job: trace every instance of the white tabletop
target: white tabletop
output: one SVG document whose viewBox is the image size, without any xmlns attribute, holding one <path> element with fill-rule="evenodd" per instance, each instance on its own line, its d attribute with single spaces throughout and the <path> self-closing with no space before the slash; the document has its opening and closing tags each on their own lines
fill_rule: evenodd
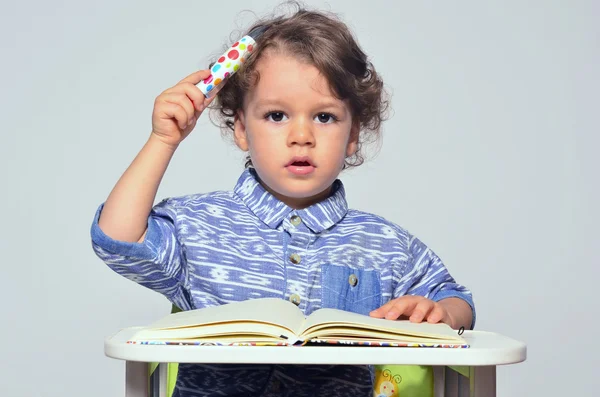
<svg viewBox="0 0 600 397">
<path fill-rule="evenodd" d="M 153 362 L 208 363 L 299 364 L 379 364 L 454 365 L 477 366 L 509 364 L 525 361 L 526 356 L 526 344 L 495 333 L 480 331 L 465 331 L 463 336 L 471 348 L 432 348 L 329 346 L 214 346 L 141 345 L 125 343 L 141 328 L 133 327 L 124 329 L 105 340 L 105 354 L 110 357 L 130 361 Z"/>
</svg>

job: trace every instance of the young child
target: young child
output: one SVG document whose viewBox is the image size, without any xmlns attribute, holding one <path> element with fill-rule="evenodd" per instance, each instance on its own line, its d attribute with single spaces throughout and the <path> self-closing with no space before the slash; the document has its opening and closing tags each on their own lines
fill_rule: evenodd
<svg viewBox="0 0 600 397">
<path fill-rule="evenodd" d="M 210 70 L 197 71 L 155 98 L 151 136 L 96 214 L 91 231 L 94 250 L 115 272 L 162 294 L 183 311 L 262 297 L 277 297 L 292 301 L 307 315 L 324 306 L 390 319 L 405 317 L 415 322 L 444 322 L 455 328 L 474 326 L 474 309 L 471 293 L 452 278 L 439 258 L 422 242 L 397 225 L 375 215 L 347 208 L 344 186 L 337 178 L 342 169 L 362 163 L 361 143 L 378 134 L 386 105 L 381 79 L 345 25 L 333 16 L 301 9 L 290 16 L 265 20 L 256 24 L 266 27 L 252 55 L 222 87 L 213 104 L 224 127 L 232 132 L 236 145 L 248 154 L 248 162 L 233 190 L 165 199 L 153 207 L 156 192 L 170 160 L 180 143 L 191 133 L 199 117 L 215 97 L 206 100 L 195 84 L 210 77 Z M 213 365 L 181 364 L 174 396 L 372 396 L 373 371 L 369 366 L 309 365 Z"/>
</svg>

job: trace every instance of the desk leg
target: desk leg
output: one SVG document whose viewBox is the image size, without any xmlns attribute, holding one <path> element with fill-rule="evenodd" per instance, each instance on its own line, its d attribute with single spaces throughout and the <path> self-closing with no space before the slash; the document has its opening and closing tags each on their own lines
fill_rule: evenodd
<svg viewBox="0 0 600 397">
<path fill-rule="evenodd" d="M 469 367 L 454 367 L 434 366 L 434 397 L 473 397 L 470 393 Z"/>
<path fill-rule="evenodd" d="M 472 397 L 496 397 L 496 366 L 479 366 L 475 367 L 470 367 L 470 388 Z"/>
<path fill-rule="evenodd" d="M 167 387 L 168 363 L 157 363 L 156 367 L 149 376 L 149 390 L 148 397 L 167 397 Z"/>
<path fill-rule="evenodd" d="M 435 397 L 496 397 L 496 366 L 458 367 L 448 367 L 436 366 L 434 369 L 434 393 Z"/>
<path fill-rule="evenodd" d="M 433 366 L 434 388 L 434 397 L 448 397 L 446 394 L 446 385 L 445 387 L 446 379 L 446 368 L 443 366 Z"/>
<path fill-rule="evenodd" d="M 158 368 L 159 374 L 159 389 L 157 394 L 155 394 L 159 397 L 166 397 L 167 393 L 167 378 L 168 364 L 166 363 L 160 363 Z"/>
<path fill-rule="evenodd" d="M 148 397 L 148 392 L 149 379 L 148 374 L 148 363 L 142 362 L 126 361 L 126 390 L 125 397 Z"/>
</svg>

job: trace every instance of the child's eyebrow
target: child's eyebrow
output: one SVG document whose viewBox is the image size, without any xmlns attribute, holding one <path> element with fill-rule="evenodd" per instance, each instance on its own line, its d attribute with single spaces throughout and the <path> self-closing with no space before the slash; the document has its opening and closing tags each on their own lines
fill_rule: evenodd
<svg viewBox="0 0 600 397">
<path fill-rule="evenodd" d="M 274 106 L 278 106 L 284 104 L 285 101 L 274 99 L 261 99 L 256 101 L 255 106 L 258 107 Z"/>
<path fill-rule="evenodd" d="M 344 111 L 345 107 L 342 101 L 338 100 L 332 100 L 326 99 L 314 103 L 314 107 L 317 109 L 321 108 L 332 108 L 336 109 L 340 111 Z M 279 99 L 272 98 L 270 99 L 261 99 L 256 101 L 255 106 L 261 108 L 259 107 L 278 106 L 283 106 L 288 104 L 287 100 Z"/>
<path fill-rule="evenodd" d="M 334 108 L 338 109 L 342 112 L 345 108 L 344 104 L 341 100 L 335 99 L 326 99 L 316 103 L 316 106 L 322 108 Z"/>
</svg>

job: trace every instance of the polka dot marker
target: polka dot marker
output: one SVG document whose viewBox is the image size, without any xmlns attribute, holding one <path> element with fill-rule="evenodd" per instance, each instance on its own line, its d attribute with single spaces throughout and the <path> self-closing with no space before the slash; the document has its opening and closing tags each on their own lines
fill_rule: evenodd
<svg viewBox="0 0 600 397">
<path fill-rule="evenodd" d="M 253 35 L 253 32 L 241 39 L 226 51 L 211 68 L 211 76 L 197 84 L 197 86 L 207 98 L 214 94 L 218 85 L 224 82 L 224 80 L 232 75 L 240 69 L 241 63 L 246 61 L 248 57 L 253 51 L 256 44 L 254 37 L 258 37 L 262 32 L 257 35 Z"/>
<path fill-rule="evenodd" d="M 227 55 L 229 59 L 234 60 L 238 59 L 239 55 L 239 51 L 235 50 L 230 50 Z"/>
</svg>

